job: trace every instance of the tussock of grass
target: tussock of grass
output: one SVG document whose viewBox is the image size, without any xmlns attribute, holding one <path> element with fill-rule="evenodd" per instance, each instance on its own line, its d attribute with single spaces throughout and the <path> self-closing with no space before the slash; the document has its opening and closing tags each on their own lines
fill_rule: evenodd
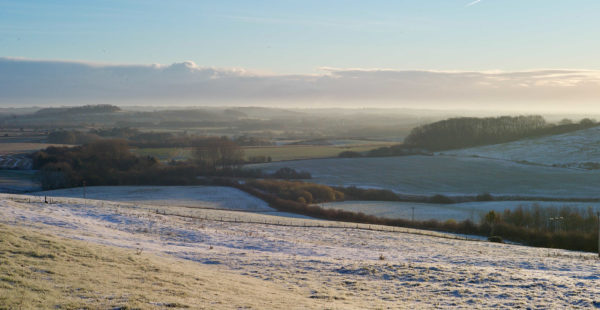
<svg viewBox="0 0 600 310">
<path fill-rule="evenodd" d="M 133 309 L 174 308 L 259 308 L 267 304 L 271 308 L 286 308 L 286 306 L 303 304 L 301 295 L 293 295 L 260 280 L 223 273 L 196 263 L 161 257 L 136 251 L 103 246 L 46 235 L 27 229 L 0 225 L 0 309 L 30 309 L 34 308 L 73 309 L 110 309 L 114 308 Z"/>
</svg>

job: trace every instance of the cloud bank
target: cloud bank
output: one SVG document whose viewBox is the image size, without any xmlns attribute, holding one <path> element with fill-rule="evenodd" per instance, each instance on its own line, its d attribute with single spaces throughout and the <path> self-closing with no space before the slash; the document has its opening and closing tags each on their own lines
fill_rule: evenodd
<svg viewBox="0 0 600 310">
<path fill-rule="evenodd" d="M 367 107 L 376 106 L 430 108 L 475 108 L 479 109 L 502 108 L 507 109 L 528 107 L 542 109 L 595 109 L 600 102 L 600 71 L 586 70 L 540 70 L 516 72 L 414 71 L 379 69 L 354 69 L 320 68 L 320 74 L 310 75 L 272 75 L 255 73 L 240 69 L 221 69 L 198 66 L 192 62 L 177 63 L 170 65 L 113 65 L 63 61 L 47 61 L 5 58 L 0 58 L 0 106 L 48 105 L 72 105 L 96 103 L 160 105 L 250 105 L 305 106 L 311 107 L 328 106 L 342 106 Z"/>
</svg>

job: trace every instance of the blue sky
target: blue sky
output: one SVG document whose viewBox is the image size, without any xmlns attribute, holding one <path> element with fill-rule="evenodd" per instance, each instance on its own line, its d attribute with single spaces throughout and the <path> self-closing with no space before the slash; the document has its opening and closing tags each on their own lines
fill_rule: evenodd
<svg viewBox="0 0 600 310">
<path fill-rule="evenodd" d="M 487 0 L 291 1 L 241 1 L 143 0 L 54 1 L 0 0 L 0 106 L 50 105 L 98 103 L 160 105 L 270 105 L 323 106 L 447 108 L 532 110 L 599 111 L 600 93 L 600 17 L 600 0 Z"/>
<path fill-rule="evenodd" d="M 168 64 L 190 60 L 201 66 L 228 68 L 237 67 L 280 74 L 306 74 L 319 72 L 319 67 L 352 68 L 375 68 L 433 70 L 493 70 L 516 71 L 545 68 L 600 69 L 600 41 L 597 37 L 600 30 L 600 0 L 567 1 L 549 0 L 483 0 L 469 7 L 470 0 L 370 1 L 198 1 L 186 0 L 164 1 L 48 1 L 1 0 L 0 5 L 0 56 L 25 58 L 135 64 Z"/>
</svg>

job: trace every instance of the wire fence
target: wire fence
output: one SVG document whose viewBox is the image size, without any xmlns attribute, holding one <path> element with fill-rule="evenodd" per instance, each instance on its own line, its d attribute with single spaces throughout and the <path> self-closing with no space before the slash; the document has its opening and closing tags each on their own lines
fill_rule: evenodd
<svg viewBox="0 0 600 310">
<path fill-rule="evenodd" d="M 192 220 L 200 220 L 217 222 L 276 226 L 285 227 L 332 229 L 346 229 L 381 232 L 398 233 L 417 235 L 456 240 L 471 241 L 484 241 L 473 236 L 469 236 L 440 232 L 393 226 L 334 221 L 311 218 L 284 212 L 251 212 L 247 210 L 230 210 L 185 206 L 173 206 L 151 205 L 129 202 L 122 202 L 106 201 L 77 198 L 70 198 L 24 195 L 2 194 L 0 197 L 4 197 L 18 203 L 34 203 L 79 205 L 83 207 L 102 207 L 115 213 L 119 213 L 124 209 L 142 211 L 163 216 L 169 216 Z"/>
</svg>

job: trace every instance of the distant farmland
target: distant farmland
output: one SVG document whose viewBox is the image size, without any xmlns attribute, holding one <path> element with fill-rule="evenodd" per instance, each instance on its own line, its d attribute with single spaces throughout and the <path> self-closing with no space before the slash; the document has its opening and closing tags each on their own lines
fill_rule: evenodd
<svg viewBox="0 0 600 310">
<path fill-rule="evenodd" d="M 274 146 L 252 147 L 243 147 L 245 158 L 264 156 L 271 157 L 272 161 L 281 161 L 305 159 L 336 157 L 340 152 L 347 151 L 362 152 L 384 146 L 388 146 L 396 143 L 390 142 L 370 142 L 366 144 L 323 145 L 292 145 Z M 135 154 L 146 156 L 153 156 L 163 161 L 176 160 L 183 160 L 191 158 L 192 154 L 192 148 L 140 148 L 132 150 Z"/>
<path fill-rule="evenodd" d="M 51 146 L 71 146 L 73 145 L 58 144 L 36 143 L 15 143 L 9 142 L 11 143 L 2 142 L 0 145 L 0 155 L 16 154 L 23 153 L 27 153 L 39 150 L 44 149 Z"/>
<path fill-rule="evenodd" d="M 341 186 L 357 186 L 389 189 L 401 193 L 427 195 L 441 194 L 450 195 L 474 195 L 485 193 L 497 195 L 599 198 L 600 176 L 597 172 L 581 170 L 556 168 L 530 165 L 524 165 L 508 161 L 479 158 L 465 158 L 446 156 L 404 156 L 402 157 L 366 158 L 320 159 L 253 165 L 252 168 L 263 168 L 268 172 L 284 167 L 307 171 L 312 174 L 312 182 Z"/>
</svg>

